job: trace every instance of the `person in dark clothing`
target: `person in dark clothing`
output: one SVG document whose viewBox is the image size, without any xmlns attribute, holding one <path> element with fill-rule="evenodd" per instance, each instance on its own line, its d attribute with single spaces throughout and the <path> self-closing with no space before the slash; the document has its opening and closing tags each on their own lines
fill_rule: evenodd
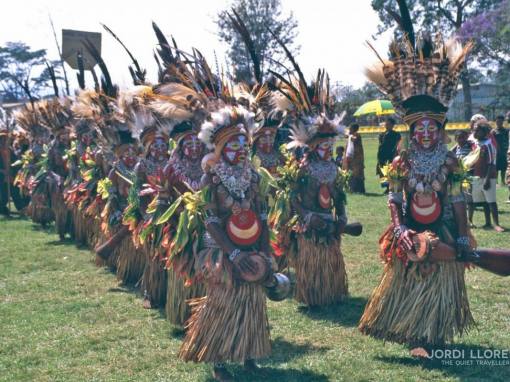
<svg viewBox="0 0 510 382">
<path fill-rule="evenodd" d="M 349 132 L 346 153 L 343 163 L 343 168 L 350 173 L 348 184 L 349 192 L 365 194 L 364 157 L 364 153 L 361 135 L 359 133 L 359 125 L 355 123 L 349 127 Z"/>
<path fill-rule="evenodd" d="M 385 131 L 379 135 L 379 143 L 377 155 L 377 162 L 376 173 L 379 177 L 383 177 L 382 168 L 384 166 L 389 162 L 392 162 L 397 154 L 397 147 L 401 137 L 400 133 L 394 131 L 395 119 L 390 117 L 385 120 Z M 388 191 L 387 184 L 386 186 L 386 194 Z"/>
<path fill-rule="evenodd" d="M 498 115 L 496 119 L 496 129 L 492 130 L 492 134 L 495 139 L 497 143 L 496 166 L 497 174 L 499 178 L 500 176 L 502 186 L 505 184 L 505 174 L 507 167 L 507 153 L 509 146 L 509 130 L 503 127 L 504 121 L 504 115 Z"/>
<path fill-rule="evenodd" d="M 455 133 L 455 140 L 456 144 L 452 147 L 451 151 L 460 162 L 471 153 L 473 149 L 473 143 L 468 140 L 469 136 L 469 130 L 457 130 Z M 469 222 L 471 228 L 475 228 L 473 223 L 474 209 L 471 186 L 468 188 L 464 188 L 463 190 L 468 212 L 468 216 Z M 473 171 L 469 171 L 469 176 L 473 176 Z"/>
<path fill-rule="evenodd" d="M 345 149 L 344 146 L 338 146 L 336 149 L 336 157 L 335 162 L 337 166 L 338 167 L 342 168 L 343 166 L 343 158 Z"/>
<path fill-rule="evenodd" d="M 8 207 L 10 186 L 11 179 L 10 176 L 10 158 L 11 154 L 9 148 L 9 137 L 7 131 L 0 131 L 0 214 L 9 215 L 10 212 Z"/>
</svg>

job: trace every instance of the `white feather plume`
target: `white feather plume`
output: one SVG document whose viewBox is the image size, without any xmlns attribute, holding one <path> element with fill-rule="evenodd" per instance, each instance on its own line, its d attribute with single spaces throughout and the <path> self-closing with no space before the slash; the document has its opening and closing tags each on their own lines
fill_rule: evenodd
<svg viewBox="0 0 510 382">
<path fill-rule="evenodd" d="M 209 149 L 214 149 L 214 138 L 221 129 L 228 127 L 235 123 L 240 127 L 242 131 L 249 136 L 250 138 L 255 127 L 257 126 L 254 120 L 255 114 L 241 106 L 226 106 L 212 113 L 207 121 L 202 124 L 200 132 L 198 135 L 199 139 L 206 144 Z M 234 116 L 237 120 L 233 120 Z"/>
</svg>

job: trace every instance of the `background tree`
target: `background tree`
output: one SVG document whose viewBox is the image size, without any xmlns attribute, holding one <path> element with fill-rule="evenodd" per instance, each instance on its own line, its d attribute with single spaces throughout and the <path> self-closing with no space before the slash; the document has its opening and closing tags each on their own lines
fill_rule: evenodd
<svg viewBox="0 0 510 382">
<path fill-rule="evenodd" d="M 476 42 L 475 49 L 479 66 L 485 68 L 488 76 L 494 83 L 498 85 L 494 107 L 499 112 L 507 112 L 510 108 L 510 0 L 506 0 L 493 9 L 488 10 L 464 22 L 459 32 L 460 37 L 465 41 L 472 40 Z"/>
<path fill-rule="evenodd" d="M 352 116 L 359 106 L 367 102 L 377 99 L 384 99 L 383 95 L 374 84 L 367 82 L 360 88 L 355 88 L 349 85 L 344 85 L 340 83 L 336 83 L 332 88 L 332 93 L 336 100 L 335 108 L 338 113 L 346 110 L 346 116 L 343 123 L 347 125 L 355 121 L 362 124 L 368 123 L 369 124 L 375 123 L 376 117 L 374 116 L 364 116 L 357 118 Z"/>
<path fill-rule="evenodd" d="M 286 62 L 285 55 L 281 47 L 267 29 L 268 28 L 289 48 L 294 55 L 300 50 L 294 43 L 297 33 L 297 22 L 294 18 L 292 13 L 283 16 L 280 0 L 234 0 L 233 4 L 227 9 L 219 13 L 216 22 L 219 29 L 219 37 L 229 45 L 228 58 L 234 70 L 234 79 L 238 81 L 253 81 L 253 70 L 250 56 L 241 37 L 234 27 L 227 14 L 233 8 L 244 22 L 253 40 L 255 50 L 260 60 L 262 73 L 266 73 L 269 68 L 277 66 L 276 62 Z"/>
<path fill-rule="evenodd" d="M 406 0 L 416 29 L 431 32 L 441 30 L 444 35 L 455 34 L 459 32 L 465 22 L 476 17 L 501 5 L 506 0 Z M 398 15 L 398 10 L 396 1 L 390 0 L 372 0 L 372 6 L 374 10 L 378 12 L 381 23 L 379 26 L 379 32 L 383 32 L 395 26 L 394 20 L 389 12 L 396 12 Z M 470 88 L 471 80 L 469 69 L 469 64 L 468 62 L 461 75 L 460 79 L 462 84 L 464 99 L 464 115 L 467 121 L 472 114 L 472 107 L 471 92 Z M 473 56 L 476 60 L 483 52 L 476 49 Z"/>
<path fill-rule="evenodd" d="M 21 42 L 7 42 L 4 46 L 0 46 L 0 96 L 4 102 L 14 102 L 27 99 L 29 93 L 35 100 L 48 87 L 50 76 L 50 70 L 48 69 L 45 49 L 33 50 L 27 45 Z"/>
</svg>

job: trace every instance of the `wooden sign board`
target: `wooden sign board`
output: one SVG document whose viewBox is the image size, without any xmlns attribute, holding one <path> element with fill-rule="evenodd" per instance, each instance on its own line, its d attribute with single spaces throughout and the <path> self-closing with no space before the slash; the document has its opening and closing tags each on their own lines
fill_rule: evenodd
<svg viewBox="0 0 510 382">
<path fill-rule="evenodd" d="M 79 51 L 82 54 L 84 63 L 84 70 L 92 70 L 97 62 L 90 54 L 83 44 L 83 42 L 87 40 L 95 46 L 99 53 L 101 53 L 101 33 L 93 32 L 71 30 L 69 29 L 62 29 L 62 55 L 64 60 L 74 69 L 79 70 L 78 66 L 77 55 Z"/>
</svg>

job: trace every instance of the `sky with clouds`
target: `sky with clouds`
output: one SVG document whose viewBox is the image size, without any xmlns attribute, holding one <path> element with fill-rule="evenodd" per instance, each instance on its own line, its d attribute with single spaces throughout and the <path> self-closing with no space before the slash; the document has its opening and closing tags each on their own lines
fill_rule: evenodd
<svg viewBox="0 0 510 382">
<path fill-rule="evenodd" d="M 60 41 L 62 29 L 70 29 L 103 32 L 100 22 L 106 24 L 118 35 L 148 72 L 149 80 L 156 81 L 157 68 L 152 54 L 157 42 L 150 22 L 155 21 L 167 36 L 173 35 L 182 49 L 187 51 L 193 46 L 199 49 L 212 63 L 215 51 L 221 62 L 227 48 L 218 38 L 214 20 L 218 12 L 229 7 L 231 1 L 221 0 L 193 0 L 177 1 L 147 0 L 134 2 L 126 1 L 86 0 L 82 2 L 65 0 L 18 0 L 3 3 L 0 18 L 0 46 L 9 41 L 23 41 L 34 49 L 47 48 L 50 60 L 58 57 L 49 20 L 51 14 Z M 316 0 L 312 1 L 282 0 L 282 7 L 285 14 L 292 12 L 298 23 L 297 43 L 302 47 L 297 59 L 306 77 L 312 78 L 318 68 L 323 66 L 328 71 L 332 80 L 357 87 L 365 82 L 363 68 L 373 62 L 375 57 L 365 44 L 365 40 L 375 41 L 375 45 L 380 52 L 385 53 L 390 35 L 376 36 L 378 19 L 370 4 L 370 0 Z M 127 67 L 130 63 L 129 58 L 117 42 L 107 33 L 102 34 L 102 54 L 115 82 L 124 87 L 130 86 L 131 80 Z M 75 76 L 68 67 L 68 73 L 76 85 Z"/>
</svg>

